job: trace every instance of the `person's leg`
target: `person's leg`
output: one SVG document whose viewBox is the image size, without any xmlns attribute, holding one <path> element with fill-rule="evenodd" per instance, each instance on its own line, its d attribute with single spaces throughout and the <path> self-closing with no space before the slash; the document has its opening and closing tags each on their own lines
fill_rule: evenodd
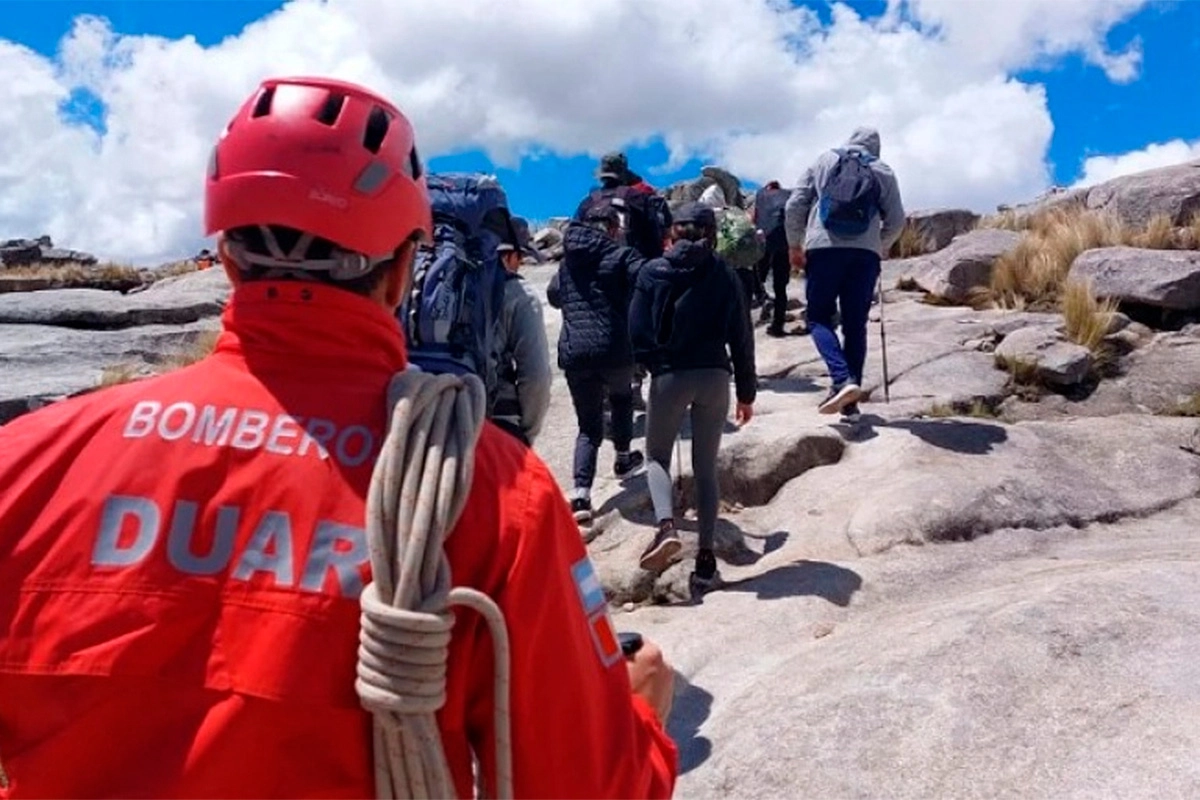
<svg viewBox="0 0 1200 800">
<path fill-rule="evenodd" d="M 868 345 L 868 324 L 869 314 L 880 269 L 880 258 L 869 250 L 855 250 L 852 254 L 848 253 L 844 263 L 845 277 L 842 283 L 839 301 L 841 309 L 844 352 L 851 380 L 861 387 Z"/>
<path fill-rule="evenodd" d="M 834 329 L 834 317 L 837 311 L 837 300 L 840 288 L 842 266 L 836 250 L 822 248 L 807 251 L 806 281 L 807 319 L 815 347 L 824 361 L 835 386 L 848 383 L 851 378 L 841 344 Z"/>
<path fill-rule="evenodd" d="M 790 277 L 790 265 L 786 251 L 773 251 L 771 255 L 771 266 L 773 290 L 775 298 L 774 302 L 772 327 L 782 330 L 785 321 L 788 301 L 787 287 Z"/>
<path fill-rule="evenodd" d="M 755 279 L 753 269 L 739 269 L 734 270 L 740 282 L 743 294 L 745 307 L 749 309 L 754 306 L 755 292 Z"/>
<path fill-rule="evenodd" d="M 694 399 L 691 406 L 692 463 L 696 489 L 696 500 L 699 528 L 699 547 L 703 550 L 711 550 L 713 546 L 719 501 L 717 458 L 730 401 L 730 374 L 726 371 L 718 368 L 692 371 L 691 376 L 695 385 Z"/>
<path fill-rule="evenodd" d="M 686 373 L 674 372 L 652 376 L 647 417 L 646 447 L 648 456 L 647 477 L 657 525 L 654 537 L 642 554 L 640 564 L 643 569 L 661 573 L 682 547 L 674 527 L 674 488 L 670 473 L 672 452 L 684 414 L 693 396 Z"/>
<path fill-rule="evenodd" d="M 590 499 L 590 490 L 594 481 L 598 451 L 603 440 L 604 430 L 603 408 L 604 382 L 599 374 L 591 370 L 567 370 L 566 377 L 577 419 L 578 431 L 574 453 L 574 462 L 572 499 Z"/>
<path fill-rule="evenodd" d="M 628 458 L 633 434 L 633 394 L 632 387 L 635 367 L 631 364 L 626 366 L 604 370 L 602 377 L 608 395 L 611 414 L 611 434 L 614 447 L 619 458 Z"/>
</svg>

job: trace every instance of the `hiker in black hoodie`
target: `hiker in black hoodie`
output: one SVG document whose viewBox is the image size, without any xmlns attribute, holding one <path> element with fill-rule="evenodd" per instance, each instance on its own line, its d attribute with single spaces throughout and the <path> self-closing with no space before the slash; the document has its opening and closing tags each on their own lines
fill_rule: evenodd
<svg viewBox="0 0 1200 800">
<path fill-rule="evenodd" d="M 574 452 L 574 486 L 569 498 L 576 519 L 581 525 L 590 523 L 593 515 L 590 497 L 599 449 L 604 437 L 604 400 L 607 392 L 611 413 L 612 438 L 616 453 L 614 472 L 618 478 L 628 477 L 644 463 L 642 452 L 630 450 L 633 433 L 633 400 L 631 387 L 634 365 L 628 331 L 629 303 L 637 272 L 646 261 L 632 248 L 618 245 L 619 221 L 617 209 L 607 202 L 597 202 L 587 211 L 583 220 L 570 222 L 564 236 L 564 257 L 546 295 L 551 305 L 562 310 L 563 320 L 558 343 L 558 364 L 564 371 L 576 413 L 579 431 Z"/>
<path fill-rule="evenodd" d="M 698 203 L 688 203 L 675 212 L 672 230 L 673 245 L 663 258 L 647 262 L 639 272 L 630 312 L 630 333 L 636 360 L 647 365 L 651 374 L 647 428 L 648 482 L 659 528 L 640 559 L 642 568 L 657 572 L 667 568 L 682 546 L 675 528 L 670 468 L 672 451 L 684 414 L 690 410 L 693 466 L 699 522 L 699 545 L 694 578 L 705 585 L 716 581 L 716 565 L 713 547 L 719 499 L 716 462 L 729 405 L 729 378 L 732 371 L 736 386 L 736 421 L 742 426 L 752 418 L 756 389 L 753 331 L 738 277 L 715 252 L 717 224 L 713 209 Z"/>
</svg>

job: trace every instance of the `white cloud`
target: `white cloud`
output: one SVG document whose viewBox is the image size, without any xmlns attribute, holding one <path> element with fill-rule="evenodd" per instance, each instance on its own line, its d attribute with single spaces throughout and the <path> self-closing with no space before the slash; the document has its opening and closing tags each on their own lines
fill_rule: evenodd
<svg viewBox="0 0 1200 800">
<path fill-rule="evenodd" d="M 745 178 L 793 180 L 821 149 L 840 142 L 856 124 L 872 124 L 882 131 L 884 156 L 898 171 L 908 206 L 958 204 L 981 209 L 1037 193 L 1048 181 L 1044 157 L 1053 128 L 1043 89 L 1008 77 L 1014 71 L 1076 52 L 1120 82 L 1137 76 L 1140 48 L 1110 53 L 1105 34 L 1150 0 L 1011 0 L 983 3 L 948 0 L 893 0 L 884 18 L 866 21 L 845 5 L 833 5 L 833 22 L 823 28 L 814 13 L 781 0 L 609 0 L 510 0 L 502 5 L 472 0 L 297 0 L 207 50 L 193 40 L 116 36 L 101 18 L 79 18 L 54 62 L 0 40 L 0 105 L 22 124 L 10 127 L 0 159 L 0 237 L 49 233 L 65 245 L 140 262 L 166 260 L 200 246 L 201 179 L 209 147 L 232 112 L 264 75 L 286 73 L 326 74 L 366 83 L 390 95 L 413 118 L 425 156 L 476 146 L 508 165 L 527 152 L 592 153 L 662 135 L 677 162 L 696 155 L 723 163 Z M 105 134 L 62 119 L 55 108 L 78 87 L 94 92 L 107 107 Z"/>
<path fill-rule="evenodd" d="M 1084 162 L 1081 178 L 1076 182 L 1075 187 L 1092 186 L 1119 177 L 1157 168 L 1171 166 L 1194 160 L 1200 160 L 1200 140 L 1189 143 L 1178 138 L 1164 143 L 1154 143 L 1143 149 L 1116 155 L 1095 156 L 1087 158 Z"/>
</svg>

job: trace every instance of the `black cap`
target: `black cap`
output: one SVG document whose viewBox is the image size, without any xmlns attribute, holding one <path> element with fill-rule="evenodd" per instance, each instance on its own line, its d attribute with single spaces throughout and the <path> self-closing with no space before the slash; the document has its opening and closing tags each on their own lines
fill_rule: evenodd
<svg viewBox="0 0 1200 800">
<path fill-rule="evenodd" d="M 618 152 L 610 152 L 601 157 L 597 175 L 598 178 L 610 178 L 621 181 L 625 180 L 629 173 L 629 168 L 628 161 L 624 153 Z"/>
<path fill-rule="evenodd" d="M 540 263 L 542 260 L 540 254 L 533 245 L 528 222 L 523 218 L 515 216 L 511 218 L 512 226 L 517 238 L 516 246 L 510 242 L 502 242 L 497 248 L 497 252 L 502 253 L 518 250 L 523 255 L 532 257 Z"/>
<path fill-rule="evenodd" d="M 689 202 L 682 205 L 672 213 L 672 222 L 678 224 L 694 224 L 702 227 L 715 228 L 717 223 L 714 210 L 705 204 L 697 202 Z"/>
</svg>

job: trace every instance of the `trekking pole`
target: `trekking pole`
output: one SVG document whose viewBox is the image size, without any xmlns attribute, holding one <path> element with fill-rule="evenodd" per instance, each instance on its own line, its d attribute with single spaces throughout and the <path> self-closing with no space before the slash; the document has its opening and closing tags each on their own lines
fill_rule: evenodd
<svg viewBox="0 0 1200 800">
<path fill-rule="evenodd" d="M 682 515 L 684 502 L 682 487 L 682 460 L 681 437 L 677 434 L 675 445 L 675 462 L 672 479 L 675 498 L 675 510 L 678 515 Z"/>
<path fill-rule="evenodd" d="M 890 397 L 886 331 L 884 312 L 884 294 L 882 286 L 882 272 L 881 270 L 878 285 L 880 313 L 880 329 L 882 361 L 884 384 L 883 384 L 885 399 L 885 403 L 890 404 Z"/>
</svg>

